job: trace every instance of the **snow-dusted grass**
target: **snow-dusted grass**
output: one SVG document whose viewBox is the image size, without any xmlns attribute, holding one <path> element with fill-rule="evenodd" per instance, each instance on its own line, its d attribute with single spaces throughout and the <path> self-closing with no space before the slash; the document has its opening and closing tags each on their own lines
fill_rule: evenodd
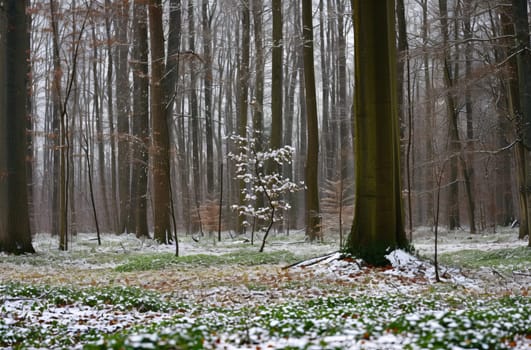
<svg viewBox="0 0 531 350">
<path fill-rule="evenodd" d="M 420 259 L 401 251 L 392 252 L 389 256 L 392 266 L 372 269 L 357 259 L 330 252 L 338 249 L 335 241 L 309 245 L 300 233 L 273 236 L 263 255 L 241 237 L 231 239 L 227 233 L 221 243 L 206 235 L 197 242 L 185 236 L 180 239 L 180 257 L 174 257 L 174 247 L 157 245 L 151 240 L 139 240 L 131 235 L 103 235 L 103 246 L 98 246 L 93 234 L 81 234 L 73 238 L 70 252 L 58 252 L 56 240 L 45 234 L 35 236 L 37 254 L 29 256 L 0 256 L 0 347 L 15 348 L 160 349 L 405 349 L 447 348 L 452 349 L 527 349 L 531 347 L 531 306 L 528 294 L 531 281 L 531 254 L 524 242 L 516 240 L 514 231 L 471 236 L 461 232 L 443 233 L 440 241 L 443 283 L 434 283 L 434 266 L 425 258 L 432 258 L 430 234 L 423 231 L 415 235 L 415 243 Z M 314 261 L 305 259 L 332 253 Z"/>
</svg>

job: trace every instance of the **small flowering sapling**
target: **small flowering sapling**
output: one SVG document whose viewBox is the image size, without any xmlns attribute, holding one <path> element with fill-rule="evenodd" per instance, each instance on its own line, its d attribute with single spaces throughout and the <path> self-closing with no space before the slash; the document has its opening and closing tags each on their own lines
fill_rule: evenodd
<svg viewBox="0 0 531 350">
<path fill-rule="evenodd" d="M 237 211 L 239 215 L 250 217 L 265 224 L 261 229 L 264 233 L 262 243 L 259 251 L 263 252 L 266 240 L 273 224 L 283 219 L 283 213 L 291 208 L 290 204 L 284 199 L 286 193 L 292 193 L 304 189 L 304 184 L 292 182 L 290 178 L 279 174 L 277 169 L 281 169 L 281 165 L 290 163 L 295 149 L 288 145 L 279 149 L 263 151 L 257 151 L 255 138 L 246 139 L 234 134 L 230 139 L 236 144 L 239 154 L 229 153 L 229 158 L 236 162 L 236 180 L 243 181 L 246 185 L 242 190 L 244 205 L 232 205 L 232 209 Z M 258 205 L 260 195 L 264 198 L 262 206 Z M 249 225 L 248 221 L 243 223 Z"/>
</svg>

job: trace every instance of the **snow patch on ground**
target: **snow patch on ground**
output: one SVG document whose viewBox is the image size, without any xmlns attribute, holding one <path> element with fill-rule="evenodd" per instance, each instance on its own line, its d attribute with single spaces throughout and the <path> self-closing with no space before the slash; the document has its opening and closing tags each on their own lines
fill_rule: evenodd
<svg viewBox="0 0 531 350">
<path fill-rule="evenodd" d="M 397 276 L 401 276 L 413 279 L 418 278 L 426 279 L 430 283 L 437 282 L 436 277 L 436 270 L 435 265 L 430 262 L 420 259 L 400 249 L 392 252 L 385 256 L 390 262 L 393 268 L 384 272 L 384 273 Z M 470 289 L 479 290 L 478 282 L 464 276 L 459 269 L 454 268 L 450 268 L 443 266 L 439 266 L 439 277 L 442 282 L 449 282 Z"/>
<path fill-rule="evenodd" d="M 197 303 L 219 308 L 244 309 L 249 306 L 270 305 L 300 299 L 319 299 L 331 294 L 331 287 L 337 286 L 339 295 L 363 296 L 418 295 L 435 284 L 435 268 L 430 261 L 416 257 L 402 250 L 393 251 L 386 256 L 391 265 L 383 268 L 368 268 L 361 260 L 345 257 L 338 251 L 316 258 L 307 260 L 287 269 L 269 266 L 257 268 L 233 267 L 226 271 L 219 267 L 208 267 L 208 276 L 177 270 L 119 274 L 112 270 L 123 261 L 112 258 L 123 254 L 174 253 L 174 246 L 160 245 L 151 240 L 141 240 L 132 235 L 104 235 L 102 246 L 98 246 L 94 234 L 79 234 L 72 239 L 70 252 L 58 252 L 56 239 L 46 234 L 38 234 L 33 241 L 38 254 L 28 257 L 24 263 L 3 262 L 0 266 L 0 283 L 11 280 L 22 274 L 30 281 L 88 286 L 129 285 L 155 289 L 192 304 Z M 111 333 L 138 325 L 165 322 L 181 311 L 163 312 L 142 312 L 135 309 L 126 311 L 112 305 L 87 306 L 80 303 L 56 306 L 40 298 L 17 298 L 0 292 L 0 314 L 7 329 L 20 333 L 32 331 L 19 325 L 35 324 L 44 329 L 63 328 L 66 336 L 75 338 L 77 334 L 91 332 Z M 288 347 L 316 349 L 315 334 L 285 338 L 264 337 L 268 330 L 260 327 L 249 327 L 247 335 L 220 332 L 218 339 L 211 344 L 205 344 L 205 348 L 236 349 L 278 348 Z M 529 285 L 529 276 L 520 279 L 491 275 L 486 279 L 484 274 L 479 278 L 459 269 L 440 266 L 440 277 L 445 284 L 456 286 L 455 292 L 477 293 L 514 291 Z M 412 342 L 415 336 L 407 333 L 395 334 L 390 332 L 360 340 L 360 326 L 357 319 L 347 319 L 351 327 L 342 334 L 322 337 L 328 346 L 349 349 L 402 349 L 409 344 L 413 350 L 419 348 Z M 240 249 L 251 249 L 259 247 L 245 246 L 242 239 L 229 239 L 226 235 L 223 242 L 216 242 L 214 238 L 204 237 L 199 243 L 184 239 L 180 244 L 180 255 L 205 254 L 225 254 Z M 462 249 L 517 247 L 526 244 L 501 233 L 482 238 L 476 237 L 452 243 L 452 237 L 442 236 L 441 252 Z M 296 250 L 299 255 L 319 255 L 339 249 L 334 242 L 323 244 L 292 243 L 303 239 L 298 235 L 266 246 L 266 250 Z M 152 344 L 156 335 L 147 333 L 134 335 L 128 339 L 129 345 L 139 346 Z M 438 328 L 447 310 L 434 310 L 435 320 L 429 325 L 434 329 Z M 415 246 L 428 254 L 432 243 L 427 235 Z M 182 316 L 183 326 L 193 324 L 199 316 L 187 311 Z M 515 349 L 531 349 L 531 341 L 523 336 L 518 339 Z M 409 322 L 419 321 L 424 314 L 419 312 L 407 315 Z M 246 287 L 248 282 L 266 286 L 263 290 Z M 53 348 L 53 344 L 41 344 L 45 348 Z M 39 264 L 38 259 L 54 263 Z M 292 281 L 297 287 L 286 288 Z M 212 281 L 219 278 L 218 285 L 212 285 Z M 326 321 L 314 319 L 314 323 Z M 175 327 L 167 332 L 176 332 Z"/>
</svg>

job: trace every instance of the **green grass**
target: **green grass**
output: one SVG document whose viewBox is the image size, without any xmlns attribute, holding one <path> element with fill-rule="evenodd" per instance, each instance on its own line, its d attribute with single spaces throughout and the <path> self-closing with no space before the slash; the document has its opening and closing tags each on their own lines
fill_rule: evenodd
<svg viewBox="0 0 531 350">
<path fill-rule="evenodd" d="M 531 308 L 528 299 L 520 297 L 504 297 L 496 299 L 482 300 L 461 298 L 458 309 L 449 305 L 438 296 L 427 296 L 416 298 L 391 296 L 377 297 L 341 297 L 337 296 L 304 301 L 294 300 L 286 303 L 234 309 L 220 309 L 206 308 L 191 318 L 180 316 L 161 324 L 154 324 L 106 336 L 102 341 L 86 345 L 84 349 L 133 349 L 140 348 L 163 349 L 194 349 L 213 348 L 221 340 L 236 347 L 247 346 L 269 341 L 279 344 L 285 339 L 298 339 L 294 345 L 277 347 L 284 349 L 304 349 L 311 348 L 342 349 L 356 341 L 376 338 L 389 333 L 405 336 L 404 348 L 438 349 L 454 347 L 484 349 L 508 349 L 515 335 L 525 335 L 531 333 Z M 341 340 L 341 335 L 349 335 Z"/>
<path fill-rule="evenodd" d="M 71 251 L 63 252 L 59 251 L 55 248 L 51 248 L 51 251 L 39 252 L 34 254 L 22 255 L 0 255 L 0 263 L 10 263 L 18 265 L 43 266 L 74 266 L 77 264 L 81 263 L 99 266 L 103 264 L 118 264 L 123 262 L 127 258 L 127 254 L 120 252 L 121 253 L 107 252 L 99 252 L 96 248 L 91 251 Z"/>
<path fill-rule="evenodd" d="M 26 349 L 30 347 L 35 348 L 49 348 L 66 349 L 71 348 L 78 343 L 95 341 L 102 336 L 101 331 L 90 327 L 83 329 L 83 325 L 79 324 L 79 330 L 73 331 L 69 325 L 59 321 L 61 315 L 56 313 L 54 317 L 43 317 L 50 310 L 56 308 L 65 308 L 64 315 L 69 318 L 69 312 L 66 307 L 72 306 L 76 310 L 89 313 L 87 317 L 96 321 L 103 311 L 108 317 L 119 317 L 134 310 L 139 313 L 168 312 L 176 309 L 183 310 L 189 310 L 186 304 L 178 303 L 168 300 L 165 296 L 158 293 L 137 288 L 123 287 L 101 287 L 79 288 L 68 286 L 57 286 L 37 285 L 18 283 L 7 283 L 0 286 L 0 348 Z M 13 303 L 22 302 L 23 306 L 15 310 L 4 305 L 3 300 L 8 300 Z M 34 319 L 41 317 L 41 322 Z"/>
<path fill-rule="evenodd" d="M 213 348 L 221 341 L 236 347 L 271 342 L 280 344 L 287 339 L 297 339 L 294 345 L 278 346 L 284 349 L 301 349 L 314 348 L 341 349 L 363 339 L 374 339 L 390 333 L 404 337 L 404 348 L 419 348 L 432 349 L 456 347 L 467 348 L 508 349 L 515 336 L 531 334 L 531 306 L 529 299 L 517 296 L 480 299 L 462 296 L 453 296 L 449 302 L 444 295 L 430 294 L 415 297 L 400 295 L 368 296 L 332 296 L 307 300 L 296 299 L 276 304 L 258 304 L 245 307 L 215 307 L 198 304 L 175 304 L 165 301 L 163 294 L 132 288 L 80 288 L 36 286 L 13 283 L 0 288 L 4 296 L 33 299 L 32 309 L 46 310 L 52 305 L 61 306 L 67 303 L 75 303 L 97 308 L 102 303 L 114 305 L 119 310 L 149 306 L 149 310 L 171 310 L 178 311 L 169 319 L 152 323 L 148 322 L 107 334 L 102 334 L 90 329 L 74 334 L 64 325 L 52 323 L 44 326 L 21 317 L 15 326 L 4 324 L 0 318 L 0 346 L 22 349 L 31 346 L 47 346 L 57 348 L 68 348 L 83 342 L 86 350 L 105 349 L 196 349 Z"/>
<path fill-rule="evenodd" d="M 281 251 L 258 253 L 255 251 L 243 250 L 233 252 L 220 255 L 214 255 L 200 254 L 177 257 L 175 255 L 168 253 L 146 254 L 129 256 L 126 262 L 115 269 L 120 272 L 125 272 L 155 270 L 161 270 L 171 266 L 198 266 L 196 267 L 227 265 L 233 265 L 252 266 L 268 264 L 288 264 L 297 261 L 298 257 L 290 251 Z"/>
<path fill-rule="evenodd" d="M 519 247 L 517 248 L 510 248 L 486 251 L 474 250 L 464 250 L 448 253 L 441 254 L 439 257 L 439 261 L 443 264 L 447 265 L 471 268 L 489 267 L 498 268 L 505 270 L 527 270 L 531 269 L 531 248 L 527 247 Z"/>
<path fill-rule="evenodd" d="M 52 286 L 28 284 L 13 282 L 0 286 L 0 293 L 12 297 L 44 300 L 49 304 L 57 306 L 70 305 L 76 303 L 92 307 L 97 307 L 103 305 L 113 305 L 123 310 L 127 310 L 136 309 L 142 312 L 149 311 L 169 311 L 177 306 L 169 302 L 158 293 L 139 288 L 127 287 L 99 287 L 79 288 L 67 286 Z"/>
</svg>

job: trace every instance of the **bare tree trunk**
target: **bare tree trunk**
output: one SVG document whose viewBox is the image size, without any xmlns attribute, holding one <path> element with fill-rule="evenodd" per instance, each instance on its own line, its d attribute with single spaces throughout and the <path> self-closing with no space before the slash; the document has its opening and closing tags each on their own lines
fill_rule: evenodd
<svg viewBox="0 0 531 350">
<path fill-rule="evenodd" d="M 213 83 L 212 50 L 212 28 L 211 28 L 214 9 L 210 8 L 208 0 L 202 0 L 202 17 L 203 39 L 203 60 L 205 65 L 203 82 L 204 86 L 205 125 L 206 149 L 206 162 L 207 194 L 210 198 L 214 193 L 214 169 L 215 169 L 213 153 L 213 143 L 214 133 L 212 120 L 213 116 L 213 104 L 212 99 L 213 95 L 212 91 Z"/>
<path fill-rule="evenodd" d="M 52 83 L 52 97 L 53 101 L 52 106 L 52 129 L 54 136 L 53 150 L 52 201 L 52 235 L 58 235 L 60 230 L 59 224 L 60 222 L 60 189 L 59 185 L 60 181 L 60 102 L 59 90 L 56 85 L 61 79 L 55 75 L 61 74 L 61 66 L 59 54 L 59 48 L 58 37 L 54 34 L 52 39 L 53 51 L 53 69 L 54 71 Z M 57 21 L 55 18 L 56 5 L 54 0 L 50 0 L 50 9 L 52 16 L 51 23 L 54 33 L 57 32 Z"/>
<path fill-rule="evenodd" d="M 35 157 L 34 140 L 34 129 L 33 90 L 32 81 L 28 81 L 26 85 L 26 107 L 27 111 L 26 122 L 26 169 L 28 189 L 28 200 L 30 223 L 30 228 L 32 232 L 35 230 L 35 211 L 34 174 Z M 28 52 L 28 63 L 26 77 L 33 77 L 33 67 L 31 53 L 31 34 L 33 29 L 32 24 L 32 17 L 28 14 L 26 17 L 26 26 L 27 26 L 25 39 Z M 31 0 L 25 0 L 25 5 L 27 9 L 31 4 Z"/>
<path fill-rule="evenodd" d="M 347 69 L 346 42 L 344 18 L 345 14 L 345 10 L 343 0 L 336 0 L 337 16 L 337 31 L 338 35 L 337 40 L 337 53 L 338 99 L 336 105 L 336 110 L 339 121 L 340 138 L 339 141 L 339 151 L 340 177 L 342 181 L 347 179 L 351 173 L 349 159 L 352 154 L 352 142 L 351 144 L 352 127 L 350 109 L 347 100 Z"/>
<path fill-rule="evenodd" d="M 530 193 L 531 185 L 531 81 L 529 78 L 531 75 L 531 46 L 529 30 L 528 7 L 527 0 L 512 0 L 513 10 L 513 20 L 516 37 L 516 46 L 517 52 L 516 59 L 518 76 L 517 77 L 519 92 L 519 103 L 516 107 L 516 112 L 517 120 L 522 128 L 520 131 L 523 141 L 523 145 L 525 149 L 525 191 L 527 198 L 527 221 L 529 241 L 529 246 L 531 246 L 531 212 L 531 197 Z"/>
<path fill-rule="evenodd" d="M 255 61 L 255 80 L 254 97 L 251 103 L 253 116 L 252 120 L 253 130 L 253 137 L 255 138 L 256 152 L 261 152 L 265 141 L 264 136 L 264 115 L 263 111 L 264 97 L 264 72 L 265 58 L 263 44 L 263 0 L 252 0 L 252 13 L 254 25 Z M 282 140 L 282 100 L 275 102 L 276 114 L 280 109 L 280 130 L 278 123 L 279 115 L 272 116 L 272 128 L 270 142 L 271 149 L 278 149 Z M 272 89 L 271 94 L 272 98 L 282 98 L 282 86 L 272 85 Z M 272 72 L 283 74 L 281 61 L 277 63 L 278 57 L 276 57 L 275 62 L 272 67 Z M 264 195 L 259 195 L 255 204 L 256 208 L 260 208 L 264 207 Z M 278 56 L 276 45 L 273 43 L 273 52 Z M 274 165 L 271 163 L 266 165 L 270 167 Z M 275 88 L 279 90 L 278 92 L 274 91 Z M 274 68 L 276 63 L 278 67 Z M 273 83 L 278 85 L 278 82 Z"/>
<path fill-rule="evenodd" d="M 282 146 L 283 138 L 283 115 L 282 111 L 283 107 L 283 51 L 284 47 L 283 36 L 283 25 L 282 2 L 281 0 L 272 0 L 273 21 L 272 36 L 272 50 L 271 85 L 271 116 L 272 120 L 270 146 L 273 149 L 277 149 Z"/>
<path fill-rule="evenodd" d="M 336 172 L 334 168 L 334 159 L 336 154 L 334 147 L 334 136 L 332 132 L 330 113 L 330 96 L 329 67 L 330 63 L 328 58 L 329 52 L 327 49 L 325 38 L 325 23 L 324 19 L 325 15 L 324 10 L 324 0 L 320 0 L 319 5 L 319 31 L 320 41 L 321 69 L 321 82 L 322 116 L 322 132 L 324 144 L 323 163 L 325 167 L 324 171 L 325 179 L 330 180 L 334 178 Z"/>
<path fill-rule="evenodd" d="M 435 175 L 433 166 L 431 164 L 433 157 L 433 124 L 434 116 L 433 85 L 430 72 L 430 60 L 427 49 L 429 42 L 428 32 L 430 25 L 428 19 L 428 0 L 422 0 L 422 35 L 423 49 L 424 53 L 422 59 L 423 63 L 424 85 L 425 94 L 423 111 L 426 117 L 423 121 L 422 129 L 424 132 L 424 141 L 422 142 L 425 153 L 422 158 L 424 164 L 420 177 L 424 179 L 424 183 L 421 189 L 424 194 L 424 198 L 417 207 L 421 208 L 420 216 L 425 224 L 433 225 L 434 209 L 434 198 L 433 191 Z"/>
<path fill-rule="evenodd" d="M 198 78 L 196 62 L 194 58 L 191 58 L 188 63 L 190 71 L 189 104 L 191 123 L 191 127 L 192 173 L 193 177 L 192 181 L 193 185 L 194 201 L 195 209 L 198 210 L 202 195 L 203 179 L 201 175 L 201 136 L 198 95 L 196 88 Z M 188 48 L 191 53 L 195 52 L 195 32 L 194 9 L 194 2 L 190 1 L 188 5 Z"/>
<path fill-rule="evenodd" d="M 169 133 L 165 110 L 163 85 L 164 62 L 164 40 L 162 24 L 162 14 L 163 10 L 161 0 L 149 0 L 149 25 L 151 56 L 151 92 L 150 97 L 152 124 L 151 140 L 152 144 L 152 155 L 153 194 L 154 218 L 154 239 L 161 243 L 169 244 L 171 237 L 170 214 L 169 143 Z"/>
<path fill-rule="evenodd" d="M 14 245 L 11 241 L 11 236 L 8 229 L 9 201 L 8 195 L 9 185 L 8 179 L 7 140 L 7 109 L 5 108 L 7 100 L 7 54 L 7 38 L 8 19 L 7 12 L 4 6 L 0 6 L 0 250 L 3 251 Z"/>
<path fill-rule="evenodd" d="M 113 230 L 116 234 L 121 233 L 119 225 L 119 212 L 117 200 L 117 185 L 116 156 L 116 142 L 117 138 L 115 133 L 114 118 L 114 101 L 113 86 L 114 62 L 112 48 L 111 21 L 111 17 L 110 0 L 105 0 L 105 7 L 106 13 L 105 20 L 105 24 L 107 40 L 107 71 L 106 75 L 107 107 L 108 120 L 110 136 L 110 142 L 111 150 L 110 154 L 111 158 L 109 168 L 111 181 L 110 198 L 112 209 L 112 214 L 111 219 Z"/>
<path fill-rule="evenodd" d="M 252 0 L 252 13 L 254 25 L 255 61 L 255 74 L 254 97 L 251 103 L 253 116 L 252 120 L 253 130 L 253 136 L 256 140 L 256 151 L 258 152 L 262 151 L 263 136 L 264 130 L 263 104 L 264 100 L 264 69 L 265 59 L 263 45 L 263 18 L 263 0 Z M 277 130 L 271 134 L 271 139 L 276 138 L 282 140 L 282 135 L 281 130 Z M 280 96 L 282 93 L 282 89 L 280 86 Z M 270 146 L 274 149 L 276 147 Z M 275 48 L 273 45 L 273 51 Z"/>
<path fill-rule="evenodd" d="M 129 8 L 129 0 L 121 0 L 115 6 L 116 13 L 115 18 L 117 37 L 117 48 L 115 49 L 116 57 L 116 78 L 115 82 L 116 86 L 117 141 L 118 153 L 118 165 L 117 169 L 118 175 L 118 208 L 119 212 L 118 233 L 129 232 L 134 229 L 131 225 L 131 205 L 130 180 L 131 176 L 129 131 L 130 125 L 129 119 L 130 91 L 128 87 L 124 88 L 125 83 L 129 84 L 128 44 Z"/>
<path fill-rule="evenodd" d="M 496 186 L 495 197 L 495 225 L 510 226 L 513 222 L 516 214 L 513 202 L 512 183 L 517 175 L 512 165 L 514 152 L 505 152 L 496 159 L 496 169 L 494 182 L 500 185 Z M 508 81 L 515 80 L 505 71 L 498 72 L 497 89 L 500 97 L 496 102 L 498 128 L 500 131 L 497 137 L 497 148 L 501 149 L 508 146 L 507 136 L 511 130 L 511 123 L 509 118 L 506 118 L 507 112 L 513 119 L 514 117 L 511 106 L 511 100 Z M 500 35 L 509 38 L 502 41 L 502 45 L 494 50 L 495 61 L 500 63 L 508 57 L 507 48 L 511 46 L 512 42 L 510 35 L 506 36 L 505 32 L 508 31 L 514 34 L 514 29 L 513 29 L 506 9 L 502 8 L 501 9 L 489 7 L 489 16 L 491 23 L 492 33 L 493 37 Z M 510 168 L 510 177 L 507 173 Z"/>
<path fill-rule="evenodd" d="M 92 61 L 93 81 L 94 85 L 93 106 L 94 106 L 93 110 L 96 127 L 97 159 L 98 163 L 97 169 L 98 171 L 98 176 L 99 192 L 101 196 L 103 211 L 103 219 L 104 217 L 103 228 L 106 230 L 110 229 L 110 213 L 107 192 L 108 192 L 107 185 L 107 177 L 105 173 L 106 166 L 105 161 L 105 147 L 103 131 L 103 124 L 101 108 L 101 100 L 103 99 L 100 94 L 100 87 L 98 75 L 98 67 L 97 63 L 99 50 L 96 44 L 97 41 L 94 26 L 92 29 L 92 39 L 94 46 L 94 56 Z"/>
<path fill-rule="evenodd" d="M 59 48 L 58 25 L 56 18 L 56 8 L 53 0 L 50 0 L 51 17 L 53 38 L 54 62 L 54 80 L 53 84 L 54 92 L 54 113 L 58 113 L 59 123 L 58 144 L 59 150 L 59 167 L 58 182 L 59 186 L 58 201 L 58 212 L 55 213 L 58 217 L 59 250 L 68 250 L 67 225 L 67 182 L 66 178 L 67 174 L 66 161 L 66 118 L 65 111 L 63 107 L 62 89 L 61 85 L 62 69 L 60 59 Z"/>
<path fill-rule="evenodd" d="M 447 0 L 439 0 L 439 12 L 443 41 L 442 43 L 444 52 L 443 61 L 444 79 L 445 87 L 447 91 L 445 96 L 448 121 L 448 149 L 450 161 L 450 175 L 448 189 L 448 197 L 447 201 L 448 207 L 448 229 L 453 230 L 459 228 L 460 224 L 458 169 L 458 164 L 460 147 L 457 121 L 458 115 L 457 105 L 452 92 L 455 72 L 452 69 L 449 42 L 449 34 L 448 15 Z"/>
<path fill-rule="evenodd" d="M 465 89 L 465 104 L 466 126 L 466 150 L 469 151 L 470 156 L 461 155 L 462 172 L 464 179 L 464 183 L 467 196 L 467 207 L 469 222 L 469 228 L 471 233 L 476 233 L 475 211 L 474 192 L 474 177 L 473 156 L 474 144 L 473 109 L 471 91 L 470 85 L 466 84 Z M 469 82 L 472 78 L 472 44 L 469 42 L 472 37 L 472 25 L 471 21 L 472 11 L 472 7 L 471 0 L 465 0 L 463 11 L 463 25 L 464 29 L 463 38 L 465 42 L 465 80 Z M 462 152 L 465 148 L 461 146 Z"/>
<path fill-rule="evenodd" d="M 302 7 L 303 29 L 304 50 L 303 48 L 305 97 L 306 104 L 307 134 L 308 149 L 305 167 L 305 174 L 307 190 L 306 195 L 306 233 L 311 241 L 322 238 L 321 227 L 321 222 L 319 202 L 318 170 L 319 138 L 314 69 L 313 46 L 312 0 L 302 0 Z"/>
<path fill-rule="evenodd" d="M 242 0 L 240 5 L 241 9 L 242 34 L 241 39 L 241 57 L 239 62 L 238 81 L 238 135 L 243 138 L 247 138 L 248 108 L 249 71 L 250 51 L 250 21 L 249 0 Z M 239 184 L 239 205 L 244 205 L 244 195 L 241 190 L 247 185 L 241 180 Z M 239 216 L 237 229 L 239 233 L 244 233 L 245 231 L 244 223 L 245 219 L 243 216 Z"/>
<path fill-rule="evenodd" d="M 7 151 L 0 152 L 0 217 L 3 221 L 0 225 L 0 251 L 11 253 L 34 253 L 31 237 L 28 202 L 28 194 L 26 178 L 26 136 L 25 131 L 27 115 L 26 95 L 27 91 L 28 50 L 25 2 L 12 0 L 6 3 L 7 8 L 5 14 L 3 6 L 0 6 L 0 49 L 0 76 L 5 79 L 0 80 L 0 100 L 5 103 L 0 104 L 0 126 L 4 127 L 0 134 L 0 147 Z"/>
<path fill-rule="evenodd" d="M 148 51 L 147 18 L 146 5 L 135 0 L 133 26 L 134 33 L 133 64 L 133 107 L 132 130 L 134 138 L 132 146 L 132 188 L 131 192 L 132 198 L 134 204 L 133 208 L 136 236 L 139 237 L 149 237 L 149 232 L 147 218 L 147 211 L 149 148 L 149 112 L 148 108 L 149 102 L 148 95 L 149 91 L 148 68 Z"/>
<path fill-rule="evenodd" d="M 374 265 L 383 265 L 388 264 L 385 253 L 396 248 L 405 248 L 408 244 L 404 230 L 401 191 L 400 168 L 400 146 L 398 124 L 398 103 L 396 91 L 396 59 L 394 15 L 394 1 L 367 2 L 363 0 L 351 0 L 355 34 L 355 82 L 356 86 L 355 103 L 355 131 L 356 173 L 355 214 L 347 245 L 349 252 Z M 378 25 L 373 24 L 378 20 Z"/>
<path fill-rule="evenodd" d="M 179 53 L 181 45 L 182 7 L 180 0 L 170 0 L 169 16 L 168 51 L 166 59 L 166 70 L 164 76 L 164 97 L 166 112 L 166 122 L 170 131 L 172 130 L 171 126 L 173 122 L 175 107 L 177 99 L 177 87 L 180 65 Z M 170 180 L 169 186 L 170 196 L 170 210 L 173 224 L 176 253 L 178 255 L 179 251 L 175 213 L 174 191 L 171 179 L 171 159 L 170 157 L 168 168 L 169 173 L 168 177 Z M 170 140 L 175 138 L 178 132 L 174 132 L 172 136 L 170 132 Z M 171 149 L 171 141 L 169 146 Z"/>
</svg>

